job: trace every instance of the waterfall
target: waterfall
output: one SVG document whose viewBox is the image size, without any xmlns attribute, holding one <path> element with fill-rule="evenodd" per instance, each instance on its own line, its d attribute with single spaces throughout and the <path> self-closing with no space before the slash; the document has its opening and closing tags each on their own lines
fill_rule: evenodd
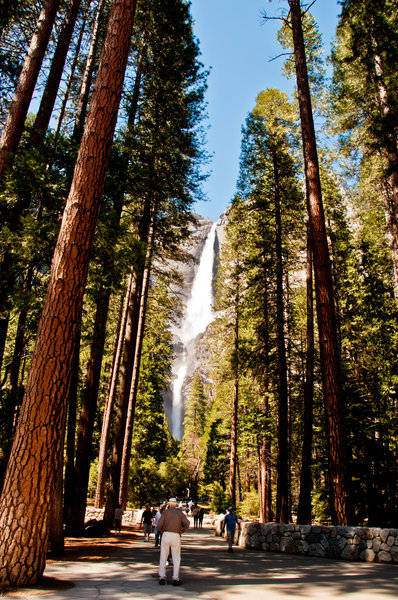
<svg viewBox="0 0 398 600">
<path fill-rule="evenodd" d="M 181 439 L 184 404 L 183 393 L 183 385 L 188 372 L 188 368 L 195 355 L 195 341 L 198 335 L 204 332 L 214 318 L 213 307 L 213 295 L 212 284 L 213 280 L 214 248 L 216 225 L 215 222 L 211 228 L 204 245 L 199 264 L 193 283 L 191 292 L 181 324 L 174 332 L 183 345 L 183 351 L 174 363 L 173 368 L 171 430 L 174 437 Z"/>
</svg>

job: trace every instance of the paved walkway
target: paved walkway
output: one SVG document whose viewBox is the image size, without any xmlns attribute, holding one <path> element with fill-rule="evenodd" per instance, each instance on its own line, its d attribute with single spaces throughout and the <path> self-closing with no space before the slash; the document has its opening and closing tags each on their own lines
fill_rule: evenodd
<svg viewBox="0 0 398 600">
<path fill-rule="evenodd" d="M 111 600 L 145 600 L 151 598 L 158 600 L 285 600 L 294 596 L 299 600 L 398 600 L 398 565 L 388 565 L 368 563 L 356 563 L 252 551 L 235 548 L 232 554 L 228 553 L 225 541 L 214 536 L 213 530 L 190 530 L 183 536 L 181 587 L 159 586 L 157 574 L 159 550 L 139 539 L 127 548 L 119 548 L 107 559 L 98 561 L 52 562 L 47 565 L 44 584 L 34 589 L 14 592 L 4 598 L 20 598 L 32 600 L 81 600 L 86 599 Z M 167 577 L 171 582 L 171 566 Z"/>
</svg>

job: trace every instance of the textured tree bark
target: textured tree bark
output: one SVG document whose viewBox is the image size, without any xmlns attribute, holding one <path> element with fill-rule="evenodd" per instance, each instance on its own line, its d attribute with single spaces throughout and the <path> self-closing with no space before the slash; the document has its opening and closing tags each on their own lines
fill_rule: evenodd
<svg viewBox="0 0 398 600">
<path fill-rule="evenodd" d="M 291 10 L 297 85 L 303 143 L 303 150 L 308 194 L 309 218 L 313 248 L 313 258 L 315 281 L 316 305 L 319 335 L 322 376 L 325 406 L 329 462 L 329 481 L 331 496 L 331 508 L 333 524 L 348 525 L 351 517 L 350 482 L 344 418 L 344 404 L 342 391 L 340 361 L 330 261 L 329 257 L 322 199 L 316 141 L 307 71 L 303 33 L 302 29 L 300 0 L 288 0 Z"/>
<path fill-rule="evenodd" d="M 283 523 L 289 523 L 289 462 L 288 443 L 289 437 L 287 365 L 284 326 L 283 272 L 283 271 L 280 193 L 280 185 L 276 151 L 273 149 L 274 195 L 275 229 L 276 255 L 276 290 L 277 350 L 278 354 L 277 375 L 278 403 L 278 432 L 277 489 L 276 512 L 276 522 Z"/>
<path fill-rule="evenodd" d="M 314 376 L 314 332 L 313 321 L 314 315 L 313 304 L 312 254 L 309 227 L 307 223 L 307 263 L 306 274 L 307 296 L 307 323 L 306 346 L 306 359 L 304 393 L 304 419 L 302 453 L 302 461 L 300 477 L 300 490 L 297 517 L 297 523 L 302 524 L 311 524 L 312 520 L 312 506 L 311 502 L 312 480 L 312 474 L 311 470 L 312 460 L 313 416 L 313 398 Z"/>
<path fill-rule="evenodd" d="M 49 516 L 54 497 L 55 478 L 59 464 L 65 425 L 66 401 L 76 328 L 79 324 L 90 254 L 120 101 L 136 4 L 135 0 L 114 0 L 87 123 L 76 163 L 74 176 L 66 205 L 56 248 L 54 254 L 48 290 L 40 322 L 18 426 L 9 462 L 0 503 L 0 574 L 2 587 L 35 584 L 43 573 L 48 541 Z"/>
<path fill-rule="evenodd" d="M 64 545 L 64 531 L 63 524 L 64 524 L 63 501 L 63 448 L 60 454 L 60 459 L 55 484 L 54 502 L 51 508 L 50 517 L 50 525 L 49 542 L 51 553 L 58 556 L 64 553 L 65 548 Z"/>
<path fill-rule="evenodd" d="M 72 0 L 68 7 L 67 12 L 63 26 L 59 36 L 57 44 L 52 61 L 50 70 L 42 97 L 40 105 L 32 130 L 30 142 L 33 145 L 37 145 L 47 130 L 55 103 L 61 79 L 63 72 L 68 51 L 72 37 L 77 16 L 81 4 L 81 0 Z"/>
<path fill-rule="evenodd" d="M 11 449 L 13 436 L 15 430 L 17 415 L 17 410 L 22 400 L 23 390 L 19 383 L 19 377 L 24 348 L 26 343 L 25 334 L 25 330 L 27 315 L 27 308 L 22 308 L 18 320 L 17 330 L 15 338 L 13 356 L 9 373 L 9 385 L 8 392 L 5 398 L 4 414 L 5 418 L 5 429 L 9 435 L 8 440 L 3 444 L 2 451 L 2 461 L 0 469 L 0 494 L 3 485 L 6 466 Z M 31 288 L 33 272 L 29 267 L 23 286 L 24 293 L 28 293 Z"/>
<path fill-rule="evenodd" d="M 43 4 L 27 55 L 24 62 L 11 106 L 0 139 L 0 186 L 7 168 L 11 165 L 21 138 L 27 113 L 48 43 L 59 5 L 59 0 L 46 0 Z"/>
</svg>

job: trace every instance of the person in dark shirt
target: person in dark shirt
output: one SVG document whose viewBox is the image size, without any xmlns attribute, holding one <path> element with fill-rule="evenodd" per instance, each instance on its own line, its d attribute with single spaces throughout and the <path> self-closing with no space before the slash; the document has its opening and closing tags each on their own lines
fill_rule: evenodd
<svg viewBox="0 0 398 600">
<path fill-rule="evenodd" d="M 143 524 L 144 540 L 149 542 L 149 537 L 152 530 L 152 523 L 153 519 L 152 512 L 149 506 L 150 505 L 145 505 L 145 509 L 143 513 L 142 512 L 141 523 Z"/>
<path fill-rule="evenodd" d="M 232 548 L 236 527 L 238 523 L 238 519 L 234 511 L 232 506 L 228 507 L 228 512 L 224 518 L 224 523 L 227 533 L 228 548 L 228 552 L 233 552 Z"/>
</svg>

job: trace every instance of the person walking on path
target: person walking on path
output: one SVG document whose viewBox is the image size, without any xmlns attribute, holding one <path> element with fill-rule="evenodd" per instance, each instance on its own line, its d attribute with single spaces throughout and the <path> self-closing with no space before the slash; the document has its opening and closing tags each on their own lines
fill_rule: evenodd
<svg viewBox="0 0 398 600">
<path fill-rule="evenodd" d="M 150 532 L 151 534 L 152 528 L 152 522 L 153 518 L 151 509 L 150 509 L 149 505 L 146 505 L 145 508 L 144 512 L 142 513 L 141 522 L 143 524 L 144 540 L 149 542 Z"/>
<path fill-rule="evenodd" d="M 165 505 L 161 505 L 154 518 L 155 536 L 155 547 L 158 547 L 160 542 L 161 536 L 160 532 L 158 528 L 158 523 L 161 517 L 161 516 L 165 509 Z"/>
<path fill-rule="evenodd" d="M 238 523 L 238 519 L 234 511 L 232 506 L 228 507 L 228 512 L 224 518 L 224 525 L 226 529 L 227 533 L 228 547 L 228 553 L 233 551 L 232 547 L 234 539 L 236 527 Z"/>
<path fill-rule="evenodd" d="M 199 520 L 200 510 L 197 505 L 195 505 L 192 511 L 192 515 L 194 519 L 194 528 L 197 528 L 199 525 Z"/>
<path fill-rule="evenodd" d="M 202 528 L 203 524 L 203 520 L 205 511 L 203 507 L 200 507 L 199 516 L 199 528 Z"/>
<path fill-rule="evenodd" d="M 173 569 L 172 584 L 176 586 L 181 584 L 179 577 L 180 564 L 181 560 L 181 534 L 189 528 L 190 523 L 187 517 L 182 510 L 177 508 L 177 502 L 175 498 L 170 498 L 168 510 L 164 511 L 158 523 L 158 529 L 162 535 L 160 551 L 159 574 L 159 585 L 165 585 L 166 581 L 166 564 L 169 553 L 171 549 L 173 564 Z"/>
</svg>

